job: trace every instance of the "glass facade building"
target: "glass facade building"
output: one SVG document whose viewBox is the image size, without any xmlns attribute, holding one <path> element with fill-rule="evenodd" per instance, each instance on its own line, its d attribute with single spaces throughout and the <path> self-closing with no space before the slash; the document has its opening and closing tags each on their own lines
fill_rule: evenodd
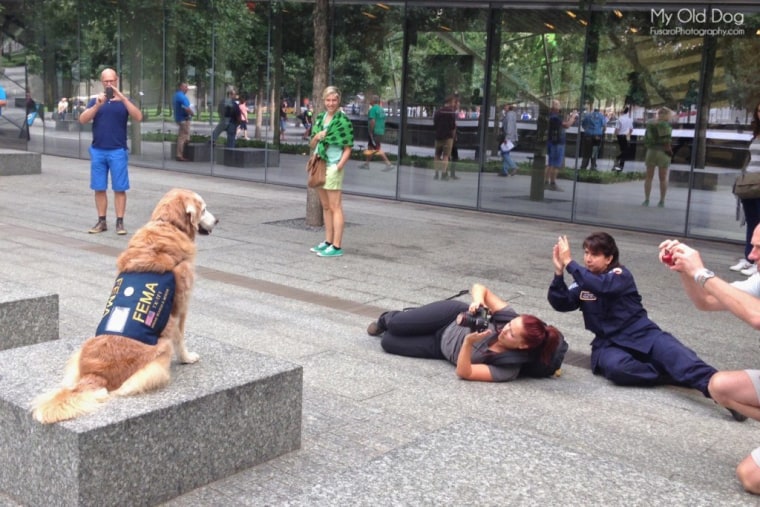
<svg viewBox="0 0 760 507">
<path fill-rule="evenodd" d="M 3 85 L 9 98 L 0 123 L 0 144 L 66 157 L 87 158 L 92 134 L 77 119 L 88 101 L 103 90 L 97 76 L 105 66 L 118 70 L 121 90 L 142 108 L 144 120 L 129 127 L 130 164 L 155 169 L 157 179 L 170 170 L 305 188 L 306 127 L 301 119 L 309 104 L 321 107 L 321 90 L 314 90 L 315 34 L 325 31 L 328 83 L 341 88 L 343 108 L 353 121 L 356 138 L 354 160 L 346 167 L 345 193 L 456 207 L 501 214 L 741 242 L 745 240 L 731 186 L 748 157 L 752 115 L 760 95 L 760 13 L 756 0 L 713 2 L 648 1 L 401 1 L 379 2 L 336 0 L 323 2 L 216 0 L 151 1 L 143 0 L 2 1 Z M 651 206 L 643 206 L 645 173 L 644 127 L 664 107 L 672 110 L 673 154 L 670 168 L 661 180 L 655 171 Z M 450 162 L 457 179 L 435 179 L 433 115 L 452 94 L 458 99 L 455 153 Z M 575 110 L 580 118 L 567 128 L 564 159 L 555 190 L 544 186 L 551 101 L 559 101 L 562 116 Z M 209 141 L 219 118 L 218 105 L 232 86 L 247 112 L 247 130 L 238 132 L 235 150 L 225 149 L 224 132 L 216 146 Z M 195 111 L 184 162 L 175 157 L 176 132 L 172 99 L 181 82 L 189 84 L 188 97 Z M 382 146 L 393 164 L 390 169 L 376 156 L 364 169 L 367 145 L 367 114 L 373 98 L 378 97 L 386 118 Z M 515 113 L 518 139 L 510 157 L 518 164 L 513 176 L 500 176 L 502 162 L 498 147 L 506 110 Z M 614 170 L 621 148 L 615 131 L 623 116 L 633 122 L 623 171 Z M 606 120 L 601 139 L 591 143 L 582 121 L 597 109 Z M 25 135 L 24 89 L 42 106 Z M 597 170 L 583 167 L 583 157 L 593 152 Z M 657 206 L 661 184 L 668 186 L 663 208 Z"/>
</svg>

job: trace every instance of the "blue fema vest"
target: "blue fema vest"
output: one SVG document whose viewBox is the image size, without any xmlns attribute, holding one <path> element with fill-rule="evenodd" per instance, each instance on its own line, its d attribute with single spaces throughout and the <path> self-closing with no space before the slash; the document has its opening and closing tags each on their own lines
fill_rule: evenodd
<svg viewBox="0 0 760 507">
<path fill-rule="evenodd" d="M 95 335 L 109 334 L 122 336 L 138 340 L 146 344 L 155 345 L 159 336 L 167 324 L 172 308 L 176 284 L 172 271 L 163 273 L 120 273 L 117 277 L 110 295 L 101 321 Z"/>
</svg>

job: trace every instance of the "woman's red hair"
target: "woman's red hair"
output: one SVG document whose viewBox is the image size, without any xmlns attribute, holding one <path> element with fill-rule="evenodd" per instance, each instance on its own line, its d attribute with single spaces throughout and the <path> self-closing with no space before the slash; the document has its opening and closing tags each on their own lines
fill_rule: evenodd
<svg viewBox="0 0 760 507">
<path fill-rule="evenodd" d="M 560 343 L 561 335 L 558 329 L 554 326 L 548 325 L 535 316 L 527 314 L 521 315 L 523 327 L 525 331 L 523 338 L 528 345 L 530 349 L 539 349 L 539 361 L 547 365 L 549 364 L 553 355 Z"/>
</svg>

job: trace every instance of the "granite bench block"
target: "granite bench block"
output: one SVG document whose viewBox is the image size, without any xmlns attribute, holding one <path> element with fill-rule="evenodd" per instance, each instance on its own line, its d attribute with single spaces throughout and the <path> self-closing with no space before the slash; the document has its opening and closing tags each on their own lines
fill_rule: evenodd
<svg viewBox="0 0 760 507">
<path fill-rule="evenodd" d="M 254 148 L 225 148 L 223 150 L 223 165 L 233 167 L 266 167 L 279 166 L 279 151 L 274 149 Z"/>
<path fill-rule="evenodd" d="M 189 142 L 185 144 L 183 151 L 183 156 L 190 161 L 199 162 L 209 162 L 211 159 L 211 143 L 210 142 Z M 170 148 L 170 155 L 173 160 L 176 153 L 176 143 L 171 143 Z"/>
<path fill-rule="evenodd" d="M 693 188 L 702 190 L 715 191 L 721 186 L 732 186 L 736 178 L 739 174 L 739 171 L 726 169 L 699 169 L 694 171 L 693 176 Z M 690 171 L 679 168 L 675 168 L 671 166 L 668 177 L 669 183 L 675 187 L 688 187 L 690 179 Z"/>
<path fill-rule="evenodd" d="M 18 284 L 3 282 L 0 292 L 0 350 L 6 349 L 58 339 L 59 333 L 59 299 L 57 294 L 46 294 Z"/>
<path fill-rule="evenodd" d="M 39 153 L 10 149 L 0 149 L 0 175 L 16 175 L 41 174 L 41 154 Z"/>
<path fill-rule="evenodd" d="M 159 391 L 132 397 L 110 399 L 93 414 L 53 425 L 43 425 L 33 420 L 28 407 L 33 397 L 59 384 L 66 358 L 80 345 L 79 341 L 61 340 L 0 352 L 0 477 L 0 491 L 27 505 L 88 506 L 154 505 L 301 447 L 302 370 L 300 366 L 209 339 L 190 336 L 187 345 L 201 355 L 200 362 L 190 365 L 172 364 L 172 379 L 169 385 Z"/>
</svg>

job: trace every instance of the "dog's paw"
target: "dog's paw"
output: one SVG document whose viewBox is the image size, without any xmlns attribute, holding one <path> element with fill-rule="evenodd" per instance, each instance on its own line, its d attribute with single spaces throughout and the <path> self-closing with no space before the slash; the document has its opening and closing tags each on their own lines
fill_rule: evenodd
<svg viewBox="0 0 760 507">
<path fill-rule="evenodd" d="M 180 358 L 181 362 L 185 364 L 189 364 L 194 363 L 198 361 L 200 357 L 198 353 L 192 352 L 187 352 L 184 356 Z"/>
</svg>

